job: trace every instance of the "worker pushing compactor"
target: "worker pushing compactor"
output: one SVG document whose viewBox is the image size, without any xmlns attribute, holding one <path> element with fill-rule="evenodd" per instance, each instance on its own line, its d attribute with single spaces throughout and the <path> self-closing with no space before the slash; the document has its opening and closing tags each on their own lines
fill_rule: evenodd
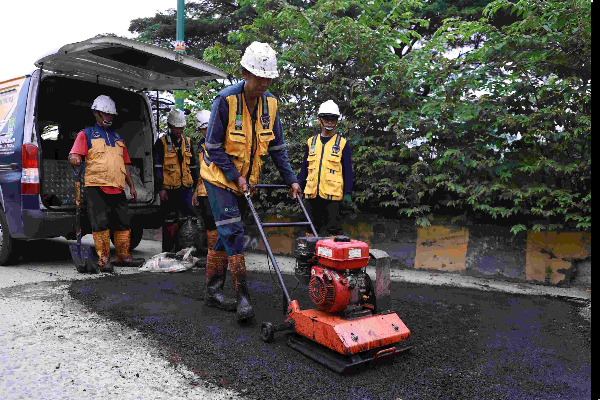
<svg viewBox="0 0 600 400">
<path fill-rule="evenodd" d="M 259 182 L 262 157 L 268 153 L 278 169 L 282 179 L 287 185 L 291 185 L 291 191 L 294 198 L 302 192 L 288 160 L 282 125 L 279 117 L 277 100 L 267 89 L 278 75 L 276 53 L 268 44 L 253 42 L 246 50 L 241 61 L 243 81 L 220 91 L 213 103 L 205 145 L 206 153 L 201 164 L 201 176 L 204 181 L 218 234 L 215 246 L 208 251 L 206 274 L 207 289 L 205 299 L 208 305 L 228 309 L 228 305 L 222 294 L 227 266 L 231 271 L 234 289 L 237 296 L 237 317 L 239 321 L 244 321 L 254 316 L 246 280 L 246 271 L 244 251 L 244 227 L 242 221 L 247 209 L 247 202 L 243 195 Z"/>
</svg>

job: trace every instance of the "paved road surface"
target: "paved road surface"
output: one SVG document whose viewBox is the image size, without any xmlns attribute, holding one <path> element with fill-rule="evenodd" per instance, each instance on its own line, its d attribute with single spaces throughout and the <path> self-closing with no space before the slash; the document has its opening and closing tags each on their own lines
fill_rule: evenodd
<svg viewBox="0 0 600 400">
<path fill-rule="evenodd" d="M 313 399 L 591 399 L 591 305 L 589 292 L 474 279 L 451 275 L 406 271 L 393 273 L 411 281 L 395 281 L 392 285 L 393 307 L 412 332 L 414 350 L 391 363 L 343 377 L 298 354 L 285 344 L 285 335 L 279 332 L 274 343 L 264 344 L 257 338 L 257 324 L 263 321 L 281 322 L 280 295 L 274 276 L 264 271 L 267 264 L 265 255 L 248 255 L 250 286 L 258 314 L 254 325 L 239 326 L 230 314 L 203 306 L 204 270 L 194 270 L 178 274 L 138 274 L 131 269 L 119 269 L 120 275 L 83 276 L 75 274 L 59 242 L 50 247 L 39 244 L 38 251 L 25 257 L 19 267 L 0 267 L 1 358 L 0 398 L 160 398 L 212 398 Z M 292 276 L 285 275 L 288 288 L 304 307 L 310 307 L 306 287 L 297 284 Z M 156 242 L 144 241 L 135 255 L 149 256 L 160 249 Z M 292 260 L 278 257 L 281 268 L 291 270 Z"/>
</svg>

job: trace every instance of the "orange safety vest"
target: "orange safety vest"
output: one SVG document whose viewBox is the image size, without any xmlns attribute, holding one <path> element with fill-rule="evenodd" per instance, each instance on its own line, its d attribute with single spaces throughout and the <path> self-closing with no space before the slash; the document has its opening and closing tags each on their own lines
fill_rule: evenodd
<svg viewBox="0 0 600 400">
<path fill-rule="evenodd" d="M 258 115 L 262 115 L 253 126 L 251 117 L 243 99 L 243 94 L 239 93 L 226 97 L 229 108 L 228 124 L 225 137 L 224 150 L 229 156 L 235 167 L 241 175 L 247 179 L 248 184 L 258 184 L 262 165 L 262 156 L 267 153 L 270 141 L 275 139 L 273 128 L 277 113 L 277 100 L 273 97 L 262 96 L 258 103 Z M 228 181 L 223 171 L 211 161 L 207 153 L 201 166 L 201 177 L 216 186 L 229 189 L 238 195 L 242 195 L 234 181 Z M 253 158 L 251 172 L 248 178 L 253 140 L 257 140 L 258 146 Z"/>
<path fill-rule="evenodd" d="M 117 187 L 124 191 L 125 183 L 126 169 L 123 154 L 124 143 L 118 134 L 114 132 L 114 145 L 111 146 L 107 131 L 96 127 L 83 129 L 87 138 L 88 146 L 88 152 L 86 156 L 86 161 L 84 185 L 88 187 L 95 186 L 102 186 Z M 105 141 L 109 141 L 108 146 Z"/>
<path fill-rule="evenodd" d="M 342 171 L 342 165 L 341 161 L 343 148 L 345 147 L 346 139 L 336 134 L 323 146 L 318 134 L 308 139 L 307 143 L 309 147 L 309 151 L 307 159 L 308 165 L 308 172 L 307 181 L 304 193 L 308 198 L 316 198 L 317 194 L 324 199 L 333 200 L 341 200 L 343 196 L 344 183 Z"/>
<path fill-rule="evenodd" d="M 180 188 L 182 184 L 186 187 L 190 187 L 194 184 L 189 166 L 192 156 L 190 138 L 182 135 L 181 146 L 183 161 L 180 165 L 176 148 L 174 147 L 169 134 L 167 134 L 161 138 L 164 148 L 163 171 L 163 185 L 165 189 L 175 189 Z"/>
</svg>

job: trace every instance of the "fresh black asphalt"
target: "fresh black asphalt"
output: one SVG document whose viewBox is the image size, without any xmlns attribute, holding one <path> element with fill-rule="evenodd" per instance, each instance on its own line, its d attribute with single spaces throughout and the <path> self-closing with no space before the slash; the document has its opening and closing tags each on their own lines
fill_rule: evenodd
<svg viewBox="0 0 600 400">
<path fill-rule="evenodd" d="M 204 270 L 196 269 L 184 273 L 168 274 L 144 273 L 128 275 L 107 275 L 99 279 L 72 282 L 70 293 L 92 311 L 140 331 L 160 345 L 173 365 L 181 363 L 197 374 L 197 385 L 207 380 L 238 391 L 245 397 L 260 399 L 511 399 L 591 399 L 591 325 L 577 313 L 582 304 L 565 299 L 518 295 L 451 287 L 430 286 L 401 282 L 391 283 L 392 307 L 411 331 L 413 350 L 390 363 L 368 368 L 343 376 L 331 371 L 287 346 L 285 333 L 277 333 L 273 343 L 264 343 L 259 339 L 258 326 L 265 321 L 282 323 L 281 292 L 273 274 L 252 272 L 247 275 L 257 317 L 253 323 L 239 326 L 234 319 L 234 314 L 206 307 L 203 302 Z M 303 308 L 311 308 L 306 285 L 299 285 L 293 276 L 284 275 L 287 287 Z M 232 296 L 231 281 L 228 275 L 227 292 Z"/>
</svg>

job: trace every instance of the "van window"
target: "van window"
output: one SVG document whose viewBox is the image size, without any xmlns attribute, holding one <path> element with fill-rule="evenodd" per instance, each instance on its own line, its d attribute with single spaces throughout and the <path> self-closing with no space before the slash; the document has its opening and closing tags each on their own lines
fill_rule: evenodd
<svg viewBox="0 0 600 400">
<path fill-rule="evenodd" d="M 0 92 L 0 120 L 4 120 L 7 116 L 9 112 L 16 103 L 18 94 L 17 90 L 13 88 Z"/>
</svg>

